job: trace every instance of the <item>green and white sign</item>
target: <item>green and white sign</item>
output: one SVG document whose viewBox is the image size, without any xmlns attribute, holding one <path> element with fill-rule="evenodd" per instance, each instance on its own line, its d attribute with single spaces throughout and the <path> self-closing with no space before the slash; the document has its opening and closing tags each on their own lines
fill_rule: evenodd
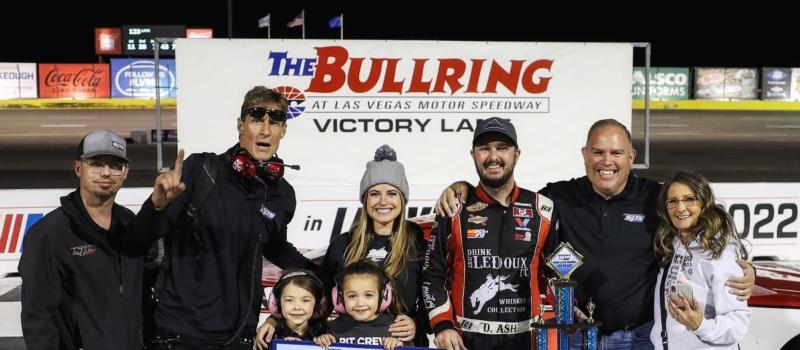
<svg viewBox="0 0 800 350">
<path fill-rule="evenodd" d="M 689 99 L 690 95 L 690 89 L 689 68 L 665 67 L 651 67 L 650 72 L 650 98 L 653 100 L 666 100 Z M 633 71 L 632 88 L 632 99 L 645 99 L 645 67 L 634 67 Z"/>
</svg>

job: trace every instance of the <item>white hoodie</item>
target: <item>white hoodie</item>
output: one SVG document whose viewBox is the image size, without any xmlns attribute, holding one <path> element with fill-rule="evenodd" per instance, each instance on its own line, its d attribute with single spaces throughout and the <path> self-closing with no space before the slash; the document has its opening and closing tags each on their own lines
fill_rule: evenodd
<svg viewBox="0 0 800 350">
<path fill-rule="evenodd" d="M 738 242 L 730 242 L 718 259 L 712 259 L 710 252 L 703 252 L 696 241 L 691 241 L 688 249 L 677 239 L 673 242 L 675 253 L 667 271 L 664 301 L 668 303 L 670 286 L 677 282 L 690 285 L 693 290 L 693 296 L 699 303 L 705 317 L 698 328 L 692 331 L 675 320 L 669 313 L 668 308 L 663 308 L 667 314 L 666 323 L 669 349 L 738 349 L 737 344 L 744 336 L 749 326 L 751 313 L 745 301 L 738 301 L 735 295 L 729 293 L 725 283 L 730 276 L 743 276 L 742 268 L 736 263 Z M 663 349 L 661 335 L 662 326 L 660 300 L 659 295 L 663 269 L 659 274 L 655 290 L 654 325 L 650 337 L 656 349 Z"/>
</svg>

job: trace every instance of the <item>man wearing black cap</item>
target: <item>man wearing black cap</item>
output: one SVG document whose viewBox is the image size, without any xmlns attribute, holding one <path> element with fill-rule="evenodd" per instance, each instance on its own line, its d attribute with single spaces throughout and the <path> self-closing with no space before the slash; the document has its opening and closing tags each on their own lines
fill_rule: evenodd
<svg viewBox="0 0 800 350">
<path fill-rule="evenodd" d="M 120 349 L 139 350 L 143 345 L 141 338 L 141 317 L 142 249 L 128 242 L 130 226 L 135 216 L 130 210 L 114 203 L 114 198 L 126 179 L 129 167 L 125 140 L 110 130 L 97 130 L 87 134 L 80 143 L 73 169 L 80 182 L 79 188 L 61 199 L 61 206 L 38 221 L 24 237 L 24 250 L 18 269 L 23 280 L 21 298 L 22 304 L 21 321 L 27 349 Z"/>
<path fill-rule="evenodd" d="M 658 222 L 655 209 L 660 183 L 630 174 L 636 154 L 628 127 L 613 119 L 597 120 L 589 129 L 585 145 L 582 149 L 586 176 L 565 181 L 550 183 L 540 191 L 553 199 L 559 211 L 558 238 L 570 243 L 584 256 L 583 265 L 570 277 L 577 282 L 576 294 L 577 304 L 581 310 L 591 298 L 597 307 L 593 317 L 600 322 L 600 346 L 605 349 L 636 350 L 654 349 L 649 337 L 653 323 L 653 299 L 658 267 L 652 244 Z M 731 292 L 744 300 L 750 295 L 755 277 L 753 269 L 740 260 L 744 273 L 743 277 L 731 277 L 726 282 Z M 469 186 L 461 181 L 445 190 L 437 204 L 437 212 L 449 215 L 458 204 L 455 193 L 464 193 Z M 570 349 L 583 349 L 583 339 L 579 332 L 570 337 Z M 580 312 L 577 317 L 585 317 Z"/>
<path fill-rule="evenodd" d="M 464 205 L 459 207 L 453 218 L 439 218 L 434 225 L 423 268 L 423 292 L 437 347 L 445 349 L 530 349 L 532 343 L 531 322 L 537 314 L 540 301 L 540 288 L 539 267 L 542 263 L 542 253 L 551 251 L 553 240 L 549 238 L 554 210 L 552 201 L 546 197 L 518 187 L 512 174 L 520 154 L 515 129 L 509 121 L 498 118 L 490 118 L 479 122 L 474 135 L 471 153 L 480 181 L 478 185 L 468 191 Z"/>
</svg>

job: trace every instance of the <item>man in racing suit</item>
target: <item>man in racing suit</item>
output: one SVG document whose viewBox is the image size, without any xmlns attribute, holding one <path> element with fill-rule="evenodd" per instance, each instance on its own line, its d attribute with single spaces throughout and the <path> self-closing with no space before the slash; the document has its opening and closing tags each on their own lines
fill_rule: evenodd
<svg viewBox="0 0 800 350">
<path fill-rule="evenodd" d="M 499 118 L 491 118 L 479 123 L 474 134 L 471 153 L 480 179 L 479 185 L 470 191 L 464 205 L 453 218 L 441 218 L 434 225 L 425 258 L 422 277 L 422 288 L 437 347 L 445 349 L 531 349 L 533 333 L 530 329 L 531 320 L 537 315 L 540 302 L 540 284 L 539 273 L 543 251 L 550 252 L 556 240 L 550 229 L 554 209 L 552 201 L 545 196 L 517 187 L 513 177 L 513 171 L 520 153 L 514 127 L 510 122 Z"/>
</svg>

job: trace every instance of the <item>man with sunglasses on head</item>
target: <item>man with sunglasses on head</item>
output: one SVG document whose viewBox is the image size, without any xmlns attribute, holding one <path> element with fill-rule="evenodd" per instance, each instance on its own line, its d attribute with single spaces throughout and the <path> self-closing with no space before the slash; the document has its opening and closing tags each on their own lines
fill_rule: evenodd
<svg viewBox="0 0 800 350">
<path fill-rule="evenodd" d="M 156 338 L 149 344 L 155 349 L 251 349 L 262 298 L 261 285 L 262 255 L 280 267 L 315 269 L 315 265 L 299 253 L 286 239 L 287 226 L 294 214 L 296 203 L 294 188 L 282 176 L 282 163 L 276 155 L 281 140 L 286 132 L 287 99 L 280 93 L 262 86 L 257 86 L 246 93 L 237 122 L 238 142 L 222 154 L 199 153 L 190 155 L 184 162 L 183 150 L 179 150 L 174 168 L 159 175 L 155 181 L 153 193 L 143 205 L 137 217 L 136 236 L 141 242 L 152 242 L 163 236 L 166 264 L 162 263 L 163 275 L 156 280 L 157 304 L 155 308 Z M 197 196 L 206 196 L 201 203 L 196 202 Z"/>
<path fill-rule="evenodd" d="M 136 216 L 130 210 L 115 203 L 114 198 L 128 176 L 129 162 L 126 156 L 126 140 L 109 130 L 97 130 L 87 134 L 79 144 L 73 170 L 79 181 L 79 188 L 61 199 L 61 206 L 46 215 L 33 226 L 25 236 L 23 244 L 24 250 L 18 269 L 23 280 L 21 298 L 22 306 L 21 321 L 27 349 L 121 349 L 136 350 L 141 349 L 142 254 L 144 249 L 129 242 L 129 230 Z"/>
</svg>

